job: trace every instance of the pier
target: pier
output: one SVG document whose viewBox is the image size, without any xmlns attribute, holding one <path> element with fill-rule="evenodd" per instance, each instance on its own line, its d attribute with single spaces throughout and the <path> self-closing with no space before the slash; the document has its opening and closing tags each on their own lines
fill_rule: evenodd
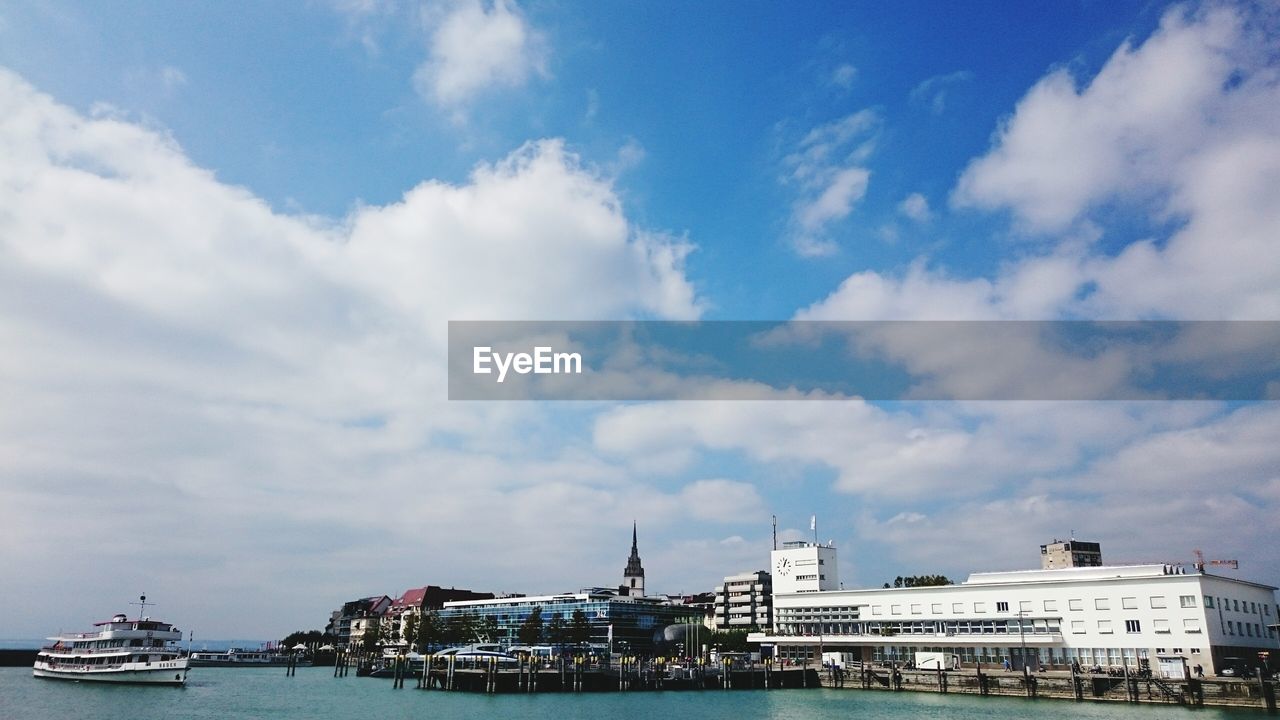
<svg viewBox="0 0 1280 720">
<path fill-rule="evenodd" d="M 987 696 L 1009 696 L 1063 700 L 1166 704 L 1193 707 L 1244 707 L 1265 709 L 1273 713 L 1277 711 L 1276 682 L 1262 677 L 1248 678 L 1194 678 L 1178 680 L 1159 678 L 1059 671 L 1026 674 L 977 668 L 957 670 L 913 670 L 868 664 L 862 667 L 853 665 L 838 673 L 825 668 L 820 675 L 820 685 L 829 688 L 893 692 L 904 691 L 965 694 Z"/>
<path fill-rule="evenodd" d="M 480 693 L 586 692 L 618 692 L 676 690 L 718 691 L 740 689 L 800 689 L 821 687 L 821 679 L 817 669 L 797 667 L 776 668 L 771 664 L 759 664 L 739 668 L 704 665 L 687 666 L 657 660 L 629 659 L 609 664 L 568 657 L 551 661 L 519 662 L 516 666 L 500 665 L 494 660 L 474 662 L 449 659 L 432 661 L 427 667 L 417 672 L 417 688 Z M 396 674 L 401 679 L 408 674 L 406 670 Z"/>
</svg>

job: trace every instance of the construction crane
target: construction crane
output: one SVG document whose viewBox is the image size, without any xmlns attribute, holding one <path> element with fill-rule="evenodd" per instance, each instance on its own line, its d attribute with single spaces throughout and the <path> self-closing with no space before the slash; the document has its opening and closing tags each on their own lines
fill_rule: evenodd
<svg viewBox="0 0 1280 720">
<path fill-rule="evenodd" d="M 1196 558 L 1194 565 L 1196 572 L 1204 572 L 1206 565 L 1227 567 L 1231 569 L 1239 569 L 1239 561 L 1235 559 L 1222 560 L 1220 559 L 1206 561 L 1203 552 L 1199 549 L 1195 549 L 1193 552 Z"/>
</svg>

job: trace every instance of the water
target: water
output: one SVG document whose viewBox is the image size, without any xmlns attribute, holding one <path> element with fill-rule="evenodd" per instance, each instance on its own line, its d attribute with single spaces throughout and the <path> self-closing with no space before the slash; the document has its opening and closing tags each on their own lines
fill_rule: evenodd
<svg viewBox="0 0 1280 720">
<path fill-rule="evenodd" d="M 80 720 L 218 720 L 244 718 L 331 720 L 351 718 L 386 720 L 473 720 L 477 718 L 519 718 L 523 720 L 598 720 L 622 716 L 632 720 L 671 720 L 676 717 L 703 720 L 934 720 L 1019 720 L 1033 716 L 1059 720 L 1249 720 L 1268 716 L 1262 710 L 1209 709 L 1194 711 L 1175 706 L 1131 706 L 1118 703 L 1075 703 L 1068 701 L 849 690 L 685 691 L 587 694 L 477 695 L 454 692 L 392 689 L 390 680 L 354 677 L 332 678 L 332 668 L 299 668 L 296 678 L 286 677 L 284 668 L 194 668 L 185 688 L 118 686 L 34 679 L 28 668 L 0 668 L 0 718 L 7 720 L 45 720 L 53 717 Z"/>
</svg>

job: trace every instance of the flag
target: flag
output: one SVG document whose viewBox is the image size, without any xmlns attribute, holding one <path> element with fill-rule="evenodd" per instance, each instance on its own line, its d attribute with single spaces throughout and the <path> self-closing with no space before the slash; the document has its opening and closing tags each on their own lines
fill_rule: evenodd
<svg viewBox="0 0 1280 720">
<path fill-rule="evenodd" d="M 811 516 L 811 522 L 810 527 L 811 531 L 816 531 L 816 514 Z"/>
</svg>

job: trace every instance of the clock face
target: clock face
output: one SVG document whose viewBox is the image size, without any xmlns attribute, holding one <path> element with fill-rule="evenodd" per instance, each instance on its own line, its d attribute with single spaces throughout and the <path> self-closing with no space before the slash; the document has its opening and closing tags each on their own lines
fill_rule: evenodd
<svg viewBox="0 0 1280 720">
<path fill-rule="evenodd" d="M 789 559 L 784 557 L 779 559 L 776 565 L 776 570 L 778 574 L 784 576 L 789 575 L 791 568 L 791 563 Z"/>
</svg>

